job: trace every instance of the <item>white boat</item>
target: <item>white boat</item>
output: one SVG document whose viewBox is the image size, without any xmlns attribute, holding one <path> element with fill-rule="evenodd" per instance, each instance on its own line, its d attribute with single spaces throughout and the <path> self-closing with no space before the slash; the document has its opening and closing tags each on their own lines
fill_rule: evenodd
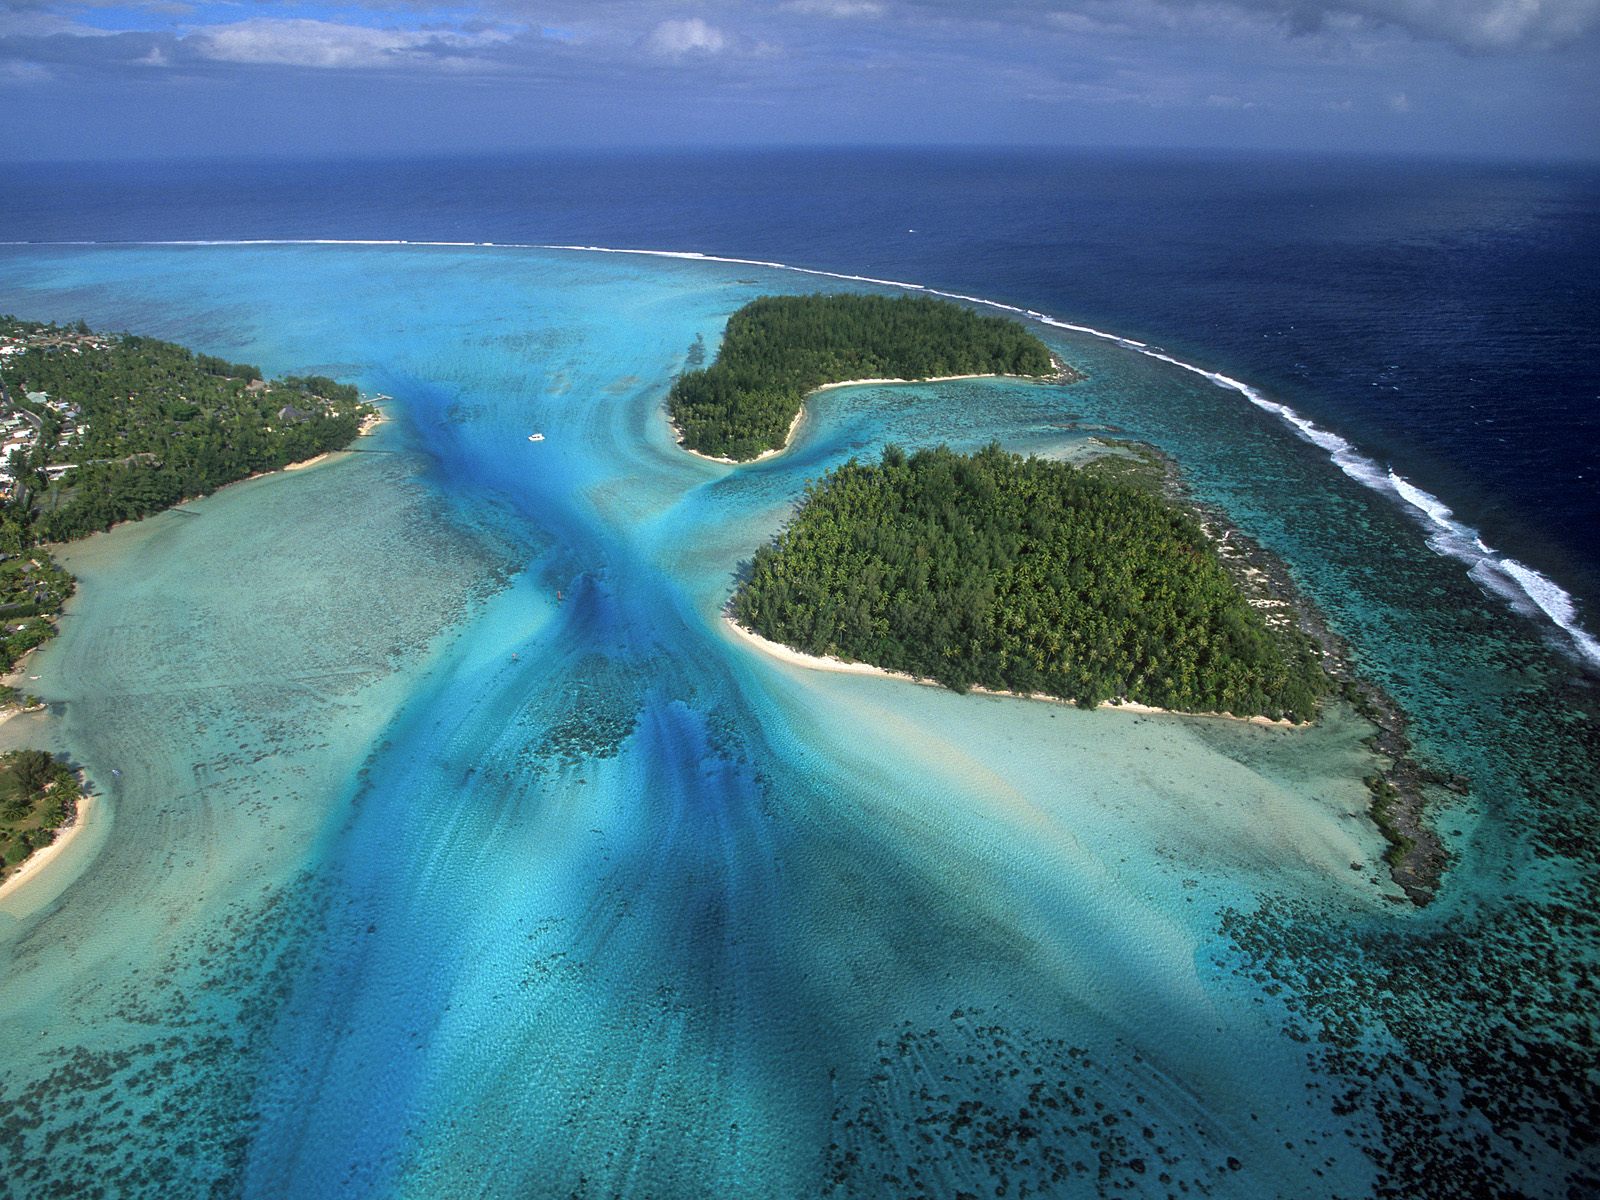
<svg viewBox="0 0 1600 1200">
<path fill-rule="evenodd" d="M 539 442 L 544 440 L 544 435 L 538 431 L 529 435 L 528 440 L 531 442 Z"/>
</svg>

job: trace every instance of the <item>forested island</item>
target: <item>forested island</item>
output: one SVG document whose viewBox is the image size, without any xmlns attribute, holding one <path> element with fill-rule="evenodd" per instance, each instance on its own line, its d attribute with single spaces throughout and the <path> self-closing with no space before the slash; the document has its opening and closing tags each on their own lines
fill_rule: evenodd
<svg viewBox="0 0 1600 1200">
<path fill-rule="evenodd" d="M 729 319 L 719 355 L 710 368 L 685 372 L 671 386 L 668 412 L 684 447 L 704 455 L 742 462 L 783 447 L 807 393 L 829 384 L 866 379 L 920 380 L 965 375 L 1053 376 L 1058 371 L 1047 347 L 1014 320 L 977 314 L 957 304 L 927 297 L 839 294 L 761 297 L 742 308 Z"/>
<path fill-rule="evenodd" d="M 1198 521 L 1175 504 L 1124 479 L 1051 461 L 1019 457 L 993 445 L 971 456 L 940 448 L 909 455 L 891 445 L 876 466 L 850 461 L 811 485 L 789 526 L 756 556 L 731 605 L 735 619 L 762 636 L 814 655 L 833 655 L 927 678 L 962 692 L 972 687 L 1057 697 L 1089 708 L 1103 701 L 1129 701 L 1171 710 L 1308 721 L 1332 686 L 1315 645 L 1295 627 L 1269 628 L 1224 569 Z"/>
</svg>

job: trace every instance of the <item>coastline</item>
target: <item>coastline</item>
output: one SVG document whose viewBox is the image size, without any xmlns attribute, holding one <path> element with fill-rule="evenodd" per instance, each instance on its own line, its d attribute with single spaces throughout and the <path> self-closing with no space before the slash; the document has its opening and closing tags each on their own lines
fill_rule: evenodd
<svg viewBox="0 0 1600 1200">
<path fill-rule="evenodd" d="M 1162 467 L 1162 492 L 1168 499 L 1193 511 L 1218 552 L 1219 560 L 1254 606 L 1266 608 L 1268 626 L 1292 623 L 1321 647 L 1327 672 L 1339 684 L 1342 697 L 1375 726 L 1368 748 L 1390 762 L 1365 780 L 1371 799 L 1367 812 L 1389 846 L 1384 857 L 1391 877 L 1415 907 L 1426 907 L 1438 893 L 1451 858 L 1428 815 L 1431 805 L 1426 789 L 1432 787 L 1464 797 L 1469 791 L 1466 779 L 1435 770 L 1417 759 L 1408 731 L 1409 721 L 1403 709 L 1383 688 L 1363 675 L 1343 638 L 1336 634 L 1321 611 L 1297 586 L 1284 564 L 1235 524 L 1221 507 L 1197 502 L 1188 491 L 1171 456 L 1155 452 Z"/>
<path fill-rule="evenodd" d="M 15 868 L 13 872 L 0 882 L 0 901 L 5 900 L 29 881 L 35 879 L 75 841 L 91 823 L 91 814 L 96 807 L 97 797 L 90 793 L 84 793 L 77 802 L 72 820 L 56 830 L 55 836 L 50 843 L 37 849 Z"/>
<path fill-rule="evenodd" d="M 71 820 L 57 829 L 52 842 L 36 849 L 0 882 L 0 900 L 4 900 L 26 880 L 34 879 L 70 846 L 90 823 L 90 814 L 96 803 L 96 796 L 85 791 L 80 796 Z M 347 453 L 347 449 L 322 452 L 308 459 L 288 464 L 274 471 L 258 472 L 223 488 L 285 472 L 302 470 L 323 464 Z M 376 410 L 361 422 L 356 437 L 366 437 L 389 419 L 381 410 Z M 34 647 L 19 658 L 5 680 L 15 686 L 23 679 L 25 661 L 41 647 Z M 0 726 L 21 713 L 36 710 L 16 707 L 0 714 Z M 52 616 L 57 622 L 63 614 L 59 612 Z M 190 502 L 185 499 L 175 510 Z"/>
<path fill-rule="evenodd" d="M 706 454 L 685 445 L 683 432 L 668 412 L 668 421 L 680 450 L 703 460 L 731 465 L 759 462 L 783 453 L 789 449 L 806 413 L 806 404 L 813 396 L 825 391 L 855 386 L 928 384 L 977 379 L 1009 379 L 1041 383 L 1067 383 L 1082 378 L 1080 373 L 1052 356 L 1055 373 L 1049 376 L 1012 375 L 1001 373 L 974 373 L 910 379 L 873 377 L 838 381 L 817 386 L 802 396 L 800 407 L 792 421 L 781 446 L 768 449 L 753 458 L 743 460 Z"/>
<path fill-rule="evenodd" d="M 89 791 L 80 791 L 70 820 L 57 828 L 51 841 L 46 845 L 38 847 L 9 874 L 0 880 L 0 902 L 20 890 L 26 881 L 34 879 L 69 847 L 90 823 L 90 816 L 98 798 Z M 0 725 L 4 725 L 17 716 L 36 711 L 46 706 L 37 705 L 30 707 L 11 706 L 0 713 Z M 20 659 L 16 670 L 5 678 L 9 681 L 20 677 Z"/>
<path fill-rule="evenodd" d="M 709 455 L 684 445 L 684 433 L 668 412 L 667 419 L 679 449 L 695 457 L 706 461 L 735 466 L 762 461 L 788 451 L 805 415 L 804 403 L 796 413 L 785 436 L 784 443 L 781 447 L 768 449 L 751 459 L 739 460 L 724 456 Z M 844 383 L 824 386 L 846 386 Z"/>
<path fill-rule="evenodd" d="M 768 656 L 784 663 L 809 669 L 837 673 L 874 676 L 953 691 L 935 680 L 862 662 L 809 654 L 766 638 L 742 625 L 726 612 L 722 620 L 736 637 Z M 1310 728 L 1309 724 L 1257 716 L 1243 716 L 1222 712 L 1191 712 L 1167 709 L 1131 701 L 1108 701 L 1100 702 L 1095 708 L 1149 715 L 1169 715 L 1190 718 L 1218 719 L 1284 729 Z M 1028 700 L 1077 707 L 1074 702 L 1043 693 L 1022 693 L 974 685 L 969 691 L 980 695 Z"/>
<path fill-rule="evenodd" d="M 1415 757 L 1404 712 L 1380 687 L 1361 676 L 1346 645 L 1296 585 L 1284 565 L 1240 529 L 1222 509 L 1194 501 L 1170 456 L 1147 448 L 1147 461 L 1156 468 L 1155 486 L 1166 499 L 1195 514 L 1223 566 L 1252 606 L 1260 610 L 1269 627 L 1282 631 L 1296 629 L 1319 645 L 1338 694 L 1375 727 L 1367 748 L 1386 762 L 1364 780 L 1371 797 L 1366 813 L 1389 846 L 1383 857 L 1393 881 L 1416 908 L 1428 905 L 1440 888 L 1451 857 L 1428 817 L 1428 788 L 1436 787 L 1462 796 L 1468 793 L 1465 779 L 1429 768 Z M 736 622 L 729 607 L 722 616 L 735 635 L 771 658 L 808 669 L 877 676 L 939 687 L 943 684 L 866 663 L 808 654 L 769 640 Z M 1228 713 L 1169 710 L 1128 701 L 1107 701 L 1097 706 L 1140 713 L 1211 718 L 1287 729 L 1301 727 L 1295 722 Z M 971 692 L 1064 704 L 1072 703 L 1051 695 L 1018 693 L 973 686 Z"/>
<path fill-rule="evenodd" d="M 322 452 L 307 459 L 289 463 L 273 470 L 257 472 L 235 482 L 240 483 L 262 478 L 282 472 L 303 470 L 317 466 L 349 452 L 349 446 Z M 380 410 L 376 410 L 363 419 L 357 429 L 356 440 L 367 436 L 388 420 L 387 415 Z M 224 487 L 233 486 L 227 483 Z M 188 499 L 181 503 L 189 503 Z"/>
</svg>

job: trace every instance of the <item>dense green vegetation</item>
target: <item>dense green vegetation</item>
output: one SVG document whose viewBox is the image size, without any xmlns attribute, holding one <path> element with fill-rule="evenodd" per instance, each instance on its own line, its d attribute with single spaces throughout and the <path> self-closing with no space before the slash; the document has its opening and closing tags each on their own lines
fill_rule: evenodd
<svg viewBox="0 0 1600 1200">
<path fill-rule="evenodd" d="M 21 321 L 0 316 L 0 340 L 17 350 L 0 360 L 0 417 L 32 441 L 9 455 L 9 494 L 0 508 L 0 672 L 11 670 L 21 655 L 54 635 L 53 616 L 73 590 L 73 581 L 38 544 L 71 539 L 155 512 L 243 478 L 349 444 L 370 411 L 354 388 L 319 375 L 265 382 L 259 369 L 152 339 L 128 335 L 95 335 L 82 322 L 63 327 Z"/>
<path fill-rule="evenodd" d="M 775 542 L 759 551 L 732 604 L 735 618 L 764 636 L 809 653 L 838 655 L 932 679 L 962 692 L 973 685 L 1069 699 L 1087 707 L 1106 700 L 1128 700 L 1175 710 L 1310 719 L 1330 684 L 1309 641 L 1295 629 L 1270 630 L 1224 571 L 1195 519 L 1171 503 L 1127 482 L 1053 462 L 1016 456 L 993 446 L 969 457 L 941 448 L 910 456 L 890 446 L 876 467 L 849 462 L 810 486 L 797 516 Z"/>
<path fill-rule="evenodd" d="M 25 553 L 14 540 L 0 550 L 0 675 L 9 672 L 22 655 L 53 636 L 55 629 L 48 617 L 57 612 L 74 589 L 74 579 L 41 549 Z M 0 694 L 0 705 L 7 700 Z"/>
<path fill-rule="evenodd" d="M 744 460 L 783 446 L 806 393 L 825 384 L 865 378 L 919 379 L 968 374 L 1050 375 L 1054 366 L 1046 346 L 1013 320 L 976 314 L 956 304 L 929 298 L 842 294 L 762 297 L 743 307 L 729 319 L 719 357 L 709 369 L 686 372 L 675 382 L 668 399 L 669 412 L 687 448 L 709 455 Z"/>
<path fill-rule="evenodd" d="M 52 618 L 73 590 L 73 580 L 37 543 L 74 539 L 122 521 L 146 516 L 234 481 L 350 444 L 370 410 L 351 387 L 318 375 L 265 382 L 258 368 L 192 352 L 176 344 L 128 335 L 96 336 L 83 323 L 61 328 L 0 317 L 0 338 L 8 352 L 0 361 L 0 423 L 18 446 L 7 457 L 7 496 L 0 510 L 0 673 L 12 671 L 20 657 L 55 634 Z M 81 794 L 76 774 L 41 750 L 18 750 L 0 757 L 0 877 L 51 838 L 70 817 Z M 12 688 L 2 688 L 0 705 L 22 700 Z"/>
<path fill-rule="evenodd" d="M 57 829 L 71 819 L 81 794 L 77 776 L 70 768 L 42 750 L 15 750 L 0 756 L 0 879 L 35 850 L 51 843 Z"/>
<path fill-rule="evenodd" d="M 12 541 L 67 540 L 156 512 L 234 481 L 349 444 L 366 412 L 354 388 L 317 376 L 264 383 L 257 368 L 194 353 L 179 345 L 135 336 L 109 337 L 88 346 L 63 337 L 58 345 L 38 336 L 23 353 L 6 358 L 0 371 L 11 406 L 31 413 L 42 423 L 37 444 L 15 464 L 16 493 L 4 516 Z M 40 333 L 47 329 L 3 318 L 0 332 Z M 46 393 L 55 403 L 28 401 L 29 393 Z M 46 468 L 57 463 L 59 479 L 47 479 Z"/>
</svg>

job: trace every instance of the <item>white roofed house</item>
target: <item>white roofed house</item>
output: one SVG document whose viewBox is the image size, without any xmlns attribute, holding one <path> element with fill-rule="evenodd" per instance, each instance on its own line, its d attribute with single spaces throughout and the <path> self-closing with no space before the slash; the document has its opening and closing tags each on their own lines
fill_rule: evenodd
<svg viewBox="0 0 1600 1200">
<path fill-rule="evenodd" d="M 26 452 L 31 450 L 34 439 L 30 436 L 15 434 L 6 438 L 0 445 L 0 468 L 7 478 L 11 477 L 11 461 L 13 453 L 20 450 Z"/>
</svg>

